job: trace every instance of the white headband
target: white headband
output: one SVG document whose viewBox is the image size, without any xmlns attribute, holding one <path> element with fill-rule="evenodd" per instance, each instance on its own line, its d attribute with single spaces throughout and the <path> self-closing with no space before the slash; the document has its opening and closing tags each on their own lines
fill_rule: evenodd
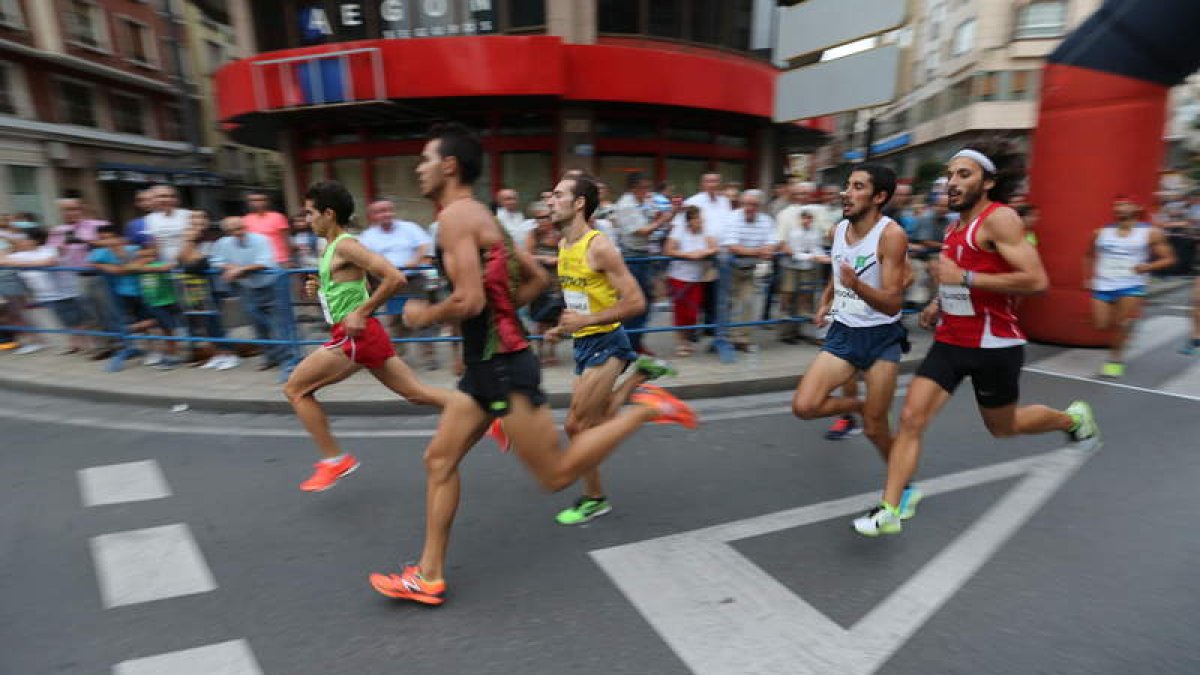
<svg viewBox="0 0 1200 675">
<path fill-rule="evenodd" d="M 973 149 L 965 148 L 956 153 L 951 159 L 966 158 L 973 160 L 983 168 L 986 172 L 994 174 L 998 171 L 992 160 L 982 153 Z"/>
</svg>

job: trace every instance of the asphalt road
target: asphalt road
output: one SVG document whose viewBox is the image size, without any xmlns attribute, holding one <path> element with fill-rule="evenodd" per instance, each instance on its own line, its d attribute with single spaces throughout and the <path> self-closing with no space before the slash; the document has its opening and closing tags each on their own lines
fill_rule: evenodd
<svg viewBox="0 0 1200 675">
<path fill-rule="evenodd" d="M 1103 353 L 1031 346 L 1022 398 L 1061 407 L 1078 397 L 1094 404 L 1105 436 L 1101 449 L 1071 448 L 1060 434 L 995 441 L 986 435 L 967 390 L 961 391 L 930 430 L 920 477 L 932 493 L 900 536 L 868 541 L 849 531 L 850 518 L 877 498 L 883 467 L 864 438 L 826 442 L 821 423 L 796 421 L 786 411 L 786 393 L 703 401 L 701 431 L 646 427 L 604 467 L 614 512 L 583 528 L 559 528 L 552 519 L 576 494 L 542 495 L 517 461 L 485 441 L 464 463 L 464 498 L 450 552 L 448 603 L 436 610 L 389 601 L 370 590 L 365 576 L 417 557 L 425 502 L 420 455 L 433 419 L 339 419 L 364 466 L 333 490 L 316 496 L 296 490 L 316 453 L 287 416 L 181 413 L 0 393 L 0 486 L 0 673 L 250 674 L 587 673 L 1200 673 L 1195 566 L 1200 554 L 1194 492 L 1200 480 L 1200 360 L 1175 354 L 1186 332 L 1183 291 L 1158 299 L 1138 336 L 1127 378 L 1116 385 L 1091 379 Z"/>
</svg>

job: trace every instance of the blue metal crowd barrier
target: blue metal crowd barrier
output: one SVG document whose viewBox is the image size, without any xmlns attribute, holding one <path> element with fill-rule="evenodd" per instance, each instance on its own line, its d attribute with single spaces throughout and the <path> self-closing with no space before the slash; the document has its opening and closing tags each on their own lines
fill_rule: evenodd
<svg viewBox="0 0 1200 675">
<path fill-rule="evenodd" d="M 133 322 L 122 316 L 122 304 L 110 283 L 100 284 L 107 294 L 106 299 L 115 310 L 118 320 L 106 330 L 69 328 L 50 329 L 21 325 L 0 325 L 0 331 L 77 335 L 111 340 L 119 345 L 115 355 L 107 362 L 106 369 L 111 372 L 120 371 L 125 361 L 142 353 L 134 344 L 138 341 L 166 341 L 186 344 L 193 343 L 251 345 L 285 348 L 281 364 L 282 378 L 286 377 L 302 357 L 302 347 L 323 344 L 323 340 L 302 339 L 296 315 L 297 304 L 292 297 L 293 278 L 316 274 L 317 270 L 288 268 L 254 273 L 273 275 L 274 306 L 283 310 L 273 313 L 272 337 L 251 339 L 194 335 L 186 318 L 220 313 L 213 295 L 214 311 L 181 311 L 187 335 L 154 335 L 130 332 L 129 327 Z M 630 333 L 643 334 L 689 330 L 714 330 L 713 347 L 723 362 L 730 363 L 736 361 L 735 347 L 729 338 L 729 328 L 810 322 L 812 318 L 805 316 L 791 316 L 758 321 L 734 322 L 729 321 L 731 308 L 732 258 L 725 253 L 712 257 L 718 269 L 716 315 L 714 322 L 629 329 Z M 91 277 L 115 276 L 87 267 L 66 267 L 62 266 L 22 267 L 0 265 L 0 270 L 56 272 L 82 274 Z M 221 275 L 219 271 L 211 270 L 202 273 L 176 269 L 172 270 L 136 272 L 130 274 L 169 274 L 173 277 L 208 277 L 208 293 L 213 294 L 214 280 Z M 416 336 L 392 339 L 394 343 L 460 342 L 462 338 L 455 336 Z M 658 265 L 676 259 L 668 256 L 627 257 L 627 265 Z M 422 272 L 436 268 L 427 265 L 401 268 L 405 272 Z M 89 307 L 89 313 L 99 320 L 101 312 Z M 652 311 L 653 298 L 647 298 L 647 313 Z M 824 286 L 820 283 L 809 290 L 815 294 Z"/>
</svg>

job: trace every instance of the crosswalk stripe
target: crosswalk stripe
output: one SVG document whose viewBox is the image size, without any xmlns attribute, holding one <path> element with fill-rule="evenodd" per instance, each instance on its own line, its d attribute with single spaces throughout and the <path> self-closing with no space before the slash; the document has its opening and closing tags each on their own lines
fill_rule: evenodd
<svg viewBox="0 0 1200 675">
<path fill-rule="evenodd" d="M 187 525 L 179 523 L 165 526 L 119 532 L 93 537 L 90 543 L 104 607 L 108 608 L 212 591 L 217 585 Z"/>
<path fill-rule="evenodd" d="M 1184 335 L 1192 328 L 1189 318 L 1174 316 L 1157 316 L 1138 323 L 1135 328 L 1130 342 L 1127 346 L 1124 359 L 1128 363 L 1141 356 L 1161 348 L 1166 345 L 1182 342 Z M 1063 374 L 1087 377 L 1097 373 L 1107 354 L 1099 350 L 1069 349 L 1031 364 L 1040 370 Z"/>
<path fill-rule="evenodd" d="M 1193 360 L 1191 364 L 1178 375 L 1160 384 L 1157 388 L 1166 392 L 1184 395 L 1200 397 L 1200 360 Z"/>
<path fill-rule="evenodd" d="M 126 661 L 118 664 L 113 669 L 113 675 L 262 675 L 262 671 L 248 643 L 244 640 L 234 640 L 221 643 Z"/>
<path fill-rule="evenodd" d="M 171 497 L 171 492 L 157 462 L 153 460 L 142 461 L 93 467 L 80 470 L 78 476 L 83 505 L 87 507 Z"/>
</svg>

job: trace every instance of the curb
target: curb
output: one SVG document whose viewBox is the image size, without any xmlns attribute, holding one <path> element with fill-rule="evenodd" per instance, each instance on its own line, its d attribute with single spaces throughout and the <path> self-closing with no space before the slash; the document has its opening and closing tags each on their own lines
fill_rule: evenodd
<svg viewBox="0 0 1200 675">
<path fill-rule="evenodd" d="M 292 407 L 281 395 L 279 399 L 233 399 L 187 394 L 168 396 L 104 390 L 20 379 L 9 379 L 0 374 L 0 386 L 8 390 L 94 402 L 127 404 L 151 407 L 184 404 L 195 410 L 208 412 L 292 414 Z M 788 391 L 794 389 L 803 372 L 755 379 L 703 382 L 663 387 L 682 399 L 705 399 Z M 413 405 L 395 396 L 387 399 L 360 401 L 323 401 L 322 406 L 328 414 L 373 416 L 394 415 L 434 415 L 437 411 L 433 407 Z M 570 392 L 548 392 L 548 402 L 553 409 L 564 409 L 570 406 Z M 913 373 L 923 356 L 910 353 L 900 363 L 900 374 Z"/>
</svg>

